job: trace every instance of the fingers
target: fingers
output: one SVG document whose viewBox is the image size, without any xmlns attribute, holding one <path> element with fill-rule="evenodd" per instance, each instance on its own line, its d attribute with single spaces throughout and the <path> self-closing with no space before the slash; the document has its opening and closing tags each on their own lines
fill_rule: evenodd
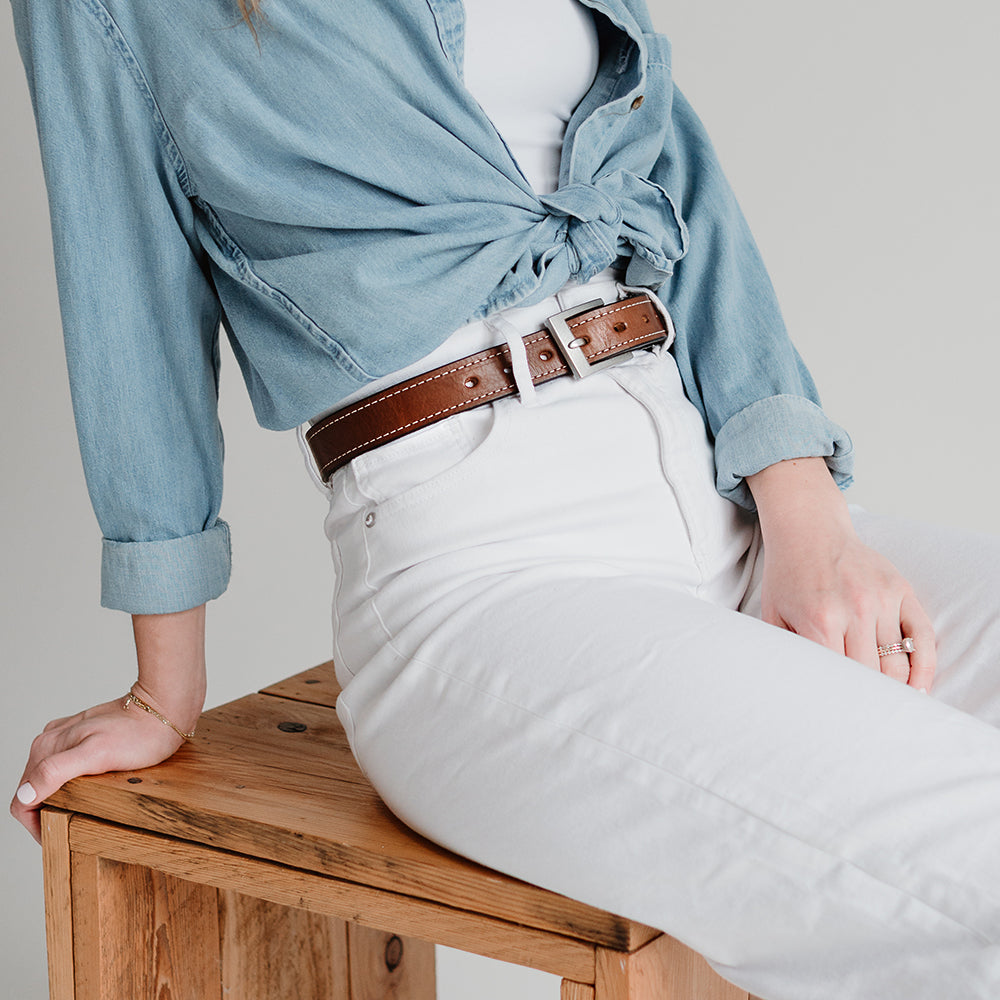
<svg viewBox="0 0 1000 1000">
<path fill-rule="evenodd" d="M 42 757 L 36 761 L 29 760 L 11 805 L 11 814 L 28 829 L 37 842 L 41 843 L 41 836 L 39 810 L 44 801 L 70 779 L 80 775 L 98 773 L 103 770 L 99 757 L 94 750 L 89 737 L 69 749 Z"/>
<path fill-rule="evenodd" d="M 909 679 L 911 668 L 909 655 L 903 652 L 879 656 L 880 668 L 881 672 L 891 678 L 906 684 Z M 898 634 L 894 636 L 880 636 L 878 645 L 885 647 L 900 642 L 901 638 Z"/>
<path fill-rule="evenodd" d="M 909 674 L 908 683 L 915 688 L 929 691 L 936 671 L 936 640 L 933 626 L 917 599 L 911 595 L 903 601 L 900 610 L 900 623 L 903 635 L 912 637 L 915 651 L 909 655 Z"/>
<path fill-rule="evenodd" d="M 850 628 L 844 642 L 845 654 L 849 657 L 878 672 L 882 669 L 877 652 L 876 625 L 874 621 L 858 622 L 854 627 Z"/>
<path fill-rule="evenodd" d="M 820 613 L 794 627 L 773 612 L 769 616 L 771 623 L 787 629 L 854 660 L 895 680 L 921 690 L 929 691 L 936 669 L 936 642 L 932 624 L 916 598 L 910 592 L 899 603 L 889 602 L 875 609 L 856 608 L 853 617 L 840 624 L 831 616 L 827 619 Z M 900 643 L 904 636 L 913 639 L 914 653 L 902 651 L 880 656 L 877 649 Z"/>
</svg>

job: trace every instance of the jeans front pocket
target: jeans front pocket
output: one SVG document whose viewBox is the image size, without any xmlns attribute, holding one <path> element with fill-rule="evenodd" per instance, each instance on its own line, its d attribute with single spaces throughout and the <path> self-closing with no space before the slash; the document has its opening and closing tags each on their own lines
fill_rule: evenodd
<svg viewBox="0 0 1000 1000">
<path fill-rule="evenodd" d="M 429 499 L 440 489 L 467 473 L 503 434 L 508 406 L 516 404 L 514 400 L 505 399 L 460 413 L 408 434 L 359 456 L 351 463 L 355 483 L 361 495 L 380 507 L 396 508 L 400 505 Z"/>
</svg>

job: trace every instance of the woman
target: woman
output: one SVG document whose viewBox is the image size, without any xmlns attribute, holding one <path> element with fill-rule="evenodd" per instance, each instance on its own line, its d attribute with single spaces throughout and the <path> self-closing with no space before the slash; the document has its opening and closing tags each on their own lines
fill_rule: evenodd
<svg viewBox="0 0 1000 1000">
<path fill-rule="evenodd" d="M 959 980 L 966 996 L 987 996 L 1000 979 L 996 942 L 997 733 L 991 681 L 994 553 L 847 511 L 837 487 L 849 481 L 850 439 L 820 411 L 811 380 L 787 339 L 764 269 L 698 121 L 669 78 L 669 48 L 635 0 L 491 6 L 453 1 L 267 6 L 257 45 L 226 4 L 180 2 L 154 10 L 117 3 L 17 1 L 14 9 L 46 162 L 74 399 L 89 485 L 105 536 L 103 603 L 134 614 L 139 674 L 131 696 L 52 723 L 35 743 L 12 809 L 36 833 L 38 804 L 75 773 L 149 765 L 171 754 L 193 726 L 204 700 L 203 606 L 226 586 L 229 533 L 218 517 L 222 450 L 215 413 L 216 329 L 224 319 L 262 424 L 284 428 L 307 420 L 331 506 L 327 526 L 338 571 L 334 611 L 341 715 L 360 763 L 394 812 L 427 835 L 487 864 L 667 930 L 705 954 L 725 976 L 763 997 L 942 996 Z M 448 398 L 400 419 L 394 405 L 444 381 L 459 374 Z M 574 357 L 587 377 L 533 383 L 531 365 L 562 367 Z M 507 351 L 488 373 L 468 358 L 501 344 Z M 591 375 L 590 357 L 630 355 Z M 937 682 L 934 631 L 923 604 L 940 620 Z M 507 394 L 482 388 L 507 375 Z"/>
</svg>

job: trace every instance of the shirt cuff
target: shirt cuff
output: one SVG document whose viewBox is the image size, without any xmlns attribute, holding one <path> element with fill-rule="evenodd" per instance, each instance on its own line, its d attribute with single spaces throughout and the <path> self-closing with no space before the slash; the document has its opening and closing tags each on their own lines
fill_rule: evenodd
<svg viewBox="0 0 1000 1000">
<path fill-rule="evenodd" d="M 121 542 L 103 539 L 101 590 L 101 606 L 136 614 L 160 614 L 187 610 L 222 595 L 228 585 L 231 567 L 230 526 L 219 518 L 213 527 L 203 532 L 163 541 Z"/>
<path fill-rule="evenodd" d="M 758 400 L 738 412 L 725 423 L 716 437 L 715 452 L 718 493 L 748 510 L 756 510 L 755 504 L 745 478 L 779 461 L 807 457 L 824 457 L 837 485 L 844 490 L 851 484 L 854 459 L 852 442 L 847 432 L 828 418 L 819 406 L 802 396 L 783 394 Z"/>
</svg>

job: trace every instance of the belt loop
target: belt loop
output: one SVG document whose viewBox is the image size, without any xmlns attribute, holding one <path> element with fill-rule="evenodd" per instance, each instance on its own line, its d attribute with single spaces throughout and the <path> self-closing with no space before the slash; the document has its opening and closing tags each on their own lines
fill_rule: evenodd
<svg viewBox="0 0 1000 1000">
<path fill-rule="evenodd" d="M 330 497 L 331 490 L 327 482 L 324 482 L 318 468 L 314 454 L 305 435 L 310 425 L 307 421 L 296 427 L 296 437 L 310 478 L 314 484 L 325 496 Z"/>
<path fill-rule="evenodd" d="M 616 286 L 619 291 L 620 296 L 643 294 L 649 298 L 656 308 L 665 325 L 668 335 L 663 344 L 661 350 L 668 350 L 673 344 L 676 335 L 673 320 L 668 310 L 657 294 L 647 287 L 639 286 L 630 286 L 616 280 Z"/>
<path fill-rule="evenodd" d="M 500 313 L 485 318 L 484 323 L 505 341 L 509 349 L 512 373 L 522 405 L 530 407 L 537 405 L 537 396 L 535 386 L 530 373 L 526 349 L 522 334 Z"/>
</svg>

